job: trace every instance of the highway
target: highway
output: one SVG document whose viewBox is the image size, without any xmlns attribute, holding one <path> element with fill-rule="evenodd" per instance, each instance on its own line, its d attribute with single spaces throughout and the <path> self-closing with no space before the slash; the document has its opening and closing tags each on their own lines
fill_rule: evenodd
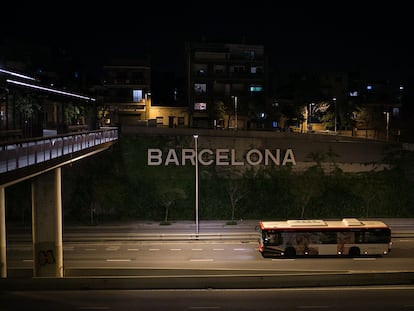
<svg viewBox="0 0 414 311">
<path fill-rule="evenodd" d="M 386 220 L 392 223 L 394 229 L 392 251 L 387 255 L 380 257 L 338 258 L 297 258 L 293 259 L 275 258 L 263 258 L 258 250 L 256 221 L 244 221 L 235 226 L 229 226 L 222 222 L 201 222 L 199 236 L 195 236 L 193 222 L 182 222 L 174 223 L 170 226 L 162 226 L 154 222 L 139 222 L 124 224 L 89 226 L 66 226 L 64 232 L 64 266 L 65 276 L 97 276 L 104 277 L 111 276 L 198 275 L 268 275 L 292 273 L 390 273 L 414 271 L 414 232 L 412 220 L 399 221 Z M 29 228 L 10 229 L 8 248 L 8 262 L 9 276 L 25 272 L 28 277 L 34 264 Z"/>
</svg>

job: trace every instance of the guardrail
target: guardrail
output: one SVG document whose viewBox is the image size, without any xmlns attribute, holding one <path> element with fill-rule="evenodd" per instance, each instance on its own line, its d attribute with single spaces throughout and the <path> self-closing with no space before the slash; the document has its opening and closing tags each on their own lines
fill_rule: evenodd
<svg viewBox="0 0 414 311">
<path fill-rule="evenodd" d="M 0 145 L 0 173 L 4 173 L 24 167 L 47 161 L 55 158 L 82 150 L 115 140 L 118 140 L 118 128 L 111 127 L 92 131 L 74 133 L 62 135 L 44 137 L 33 139 L 24 139 L 11 142 L 5 142 Z"/>
</svg>

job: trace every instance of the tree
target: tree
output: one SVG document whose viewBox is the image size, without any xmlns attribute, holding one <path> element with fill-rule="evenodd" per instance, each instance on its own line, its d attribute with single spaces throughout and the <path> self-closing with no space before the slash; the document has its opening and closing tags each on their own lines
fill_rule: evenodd
<svg viewBox="0 0 414 311">
<path fill-rule="evenodd" d="M 229 197 L 231 209 L 231 224 L 235 224 L 235 211 L 238 203 L 246 196 L 248 192 L 245 186 L 243 178 L 241 177 L 241 173 L 233 168 L 234 169 L 227 170 L 226 183 L 226 190 Z"/>
<path fill-rule="evenodd" d="M 177 200 L 186 198 L 186 195 L 183 189 L 175 188 L 170 188 L 160 193 L 160 204 L 165 208 L 164 215 L 164 220 L 163 224 L 168 224 L 169 211 L 171 207 L 173 207 Z"/>
<path fill-rule="evenodd" d="M 212 107 L 208 112 L 209 112 L 209 116 L 210 120 L 216 120 L 218 125 L 219 123 L 220 125 L 220 121 L 223 121 L 225 117 L 226 112 L 226 108 L 223 101 L 216 101 Z"/>
</svg>

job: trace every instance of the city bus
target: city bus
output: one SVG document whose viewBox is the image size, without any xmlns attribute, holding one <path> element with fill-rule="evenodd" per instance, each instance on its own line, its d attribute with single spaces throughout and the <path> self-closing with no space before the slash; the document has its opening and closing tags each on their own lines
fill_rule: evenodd
<svg viewBox="0 0 414 311">
<path fill-rule="evenodd" d="M 298 256 L 340 256 L 357 257 L 362 255 L 377 256 L 387 255 L 391 250 L 392 243 L 390 226 L 381 221 L 371 220 L 360 220 L 356 218 L 345 218 L 341 220 L 330 220 L 308 219 L 277 221 L 259 221 L 260 232 L 259 243 L 259 250 L 263 257 L 288 257 L 290 258 Z"/>
</svg>

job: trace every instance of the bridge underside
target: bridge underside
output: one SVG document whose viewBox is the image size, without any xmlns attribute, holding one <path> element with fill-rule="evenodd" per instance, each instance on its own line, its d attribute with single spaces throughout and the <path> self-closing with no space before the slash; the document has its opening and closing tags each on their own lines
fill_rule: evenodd
<svg viewBox="0 0 414 311">
<path fill-rule="evenodd" d="M 32 239 L 34 252 L 33 253 L 33 277 L 63 277 L 64 273 L 63 260 L 62 233 L 62 211 L 61 178 L 61 167 L 72 163 L 106 150 L 110 148 L 116 141 L 112 141 L 95 146 L 22 168 L 7 172 L 0 175 L 0 278 L 7 278 L 7 263 L 6 214 L 5 216 L 6 206 L 5 189 L 6 187 L 28 179 L 32 179 Z"/>
</svg>

